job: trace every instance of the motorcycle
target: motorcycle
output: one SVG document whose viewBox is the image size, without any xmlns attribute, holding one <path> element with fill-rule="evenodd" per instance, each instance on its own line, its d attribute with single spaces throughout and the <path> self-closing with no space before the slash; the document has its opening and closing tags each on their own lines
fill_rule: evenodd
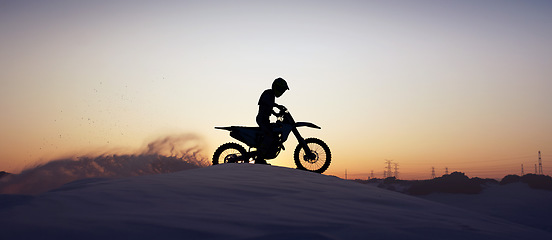
<svg viewBox="0 0 552 240">
<path fill-rule="evenodd" d="M 277 119 L 276 123 L 271 123 L 271 127 L 275 137 L 264 156 L 266 160 L 276 158 L 282 150 L 285 150 L 283 144 L 288 138 L 291 132 L 299 142 L 294 151 L 294 159 L 297 169 L 305 170 L 313 172 L 322 173 L 328 169 L 331 161 L 331 153 L 329 148 L 326 143 L 319 139 L 315 138 L 310 138 L 304 139 L 300 134 L 297 127 L 308 127 L 318 129 L 322 129 L 318 126 L 309 122 L 296 122 L 286 108 L 282 107 L 278 113 L 276 113 Z M 217 148 L 213 155 L 212 164 L 216 165 L 220 163 L 248 163 L 260 157 L 258 149 L 263 141 L 264 135 L 260 127 L 230 126 L 228 127 L 214 127 L 218 129 L 230 131 L 230 136 L 246 144 L 250 148 L 246 151 L 243 146 L 237 143 L 231 142 L 223 144 Z"/>
</svg>

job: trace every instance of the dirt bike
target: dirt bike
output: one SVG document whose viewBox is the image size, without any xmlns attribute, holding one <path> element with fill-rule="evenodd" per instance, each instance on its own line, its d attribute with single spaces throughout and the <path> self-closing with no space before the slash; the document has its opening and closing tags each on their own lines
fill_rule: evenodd
<svg viewBox="0 0 552 240">
<path fill-rule="evenodd" d="M 271 123 L 274 138 L 271 145 L 263 156 L 264 159 L 273 159 L 277 157 L 281 150 L 285 150 L 283 144 L 292 132 L 297 139 L 298 144 L 294 152 L 294 159 L 297 169 L 305 170 L 313 172 L 322 173 L 328 169 L 331 161 L 331 153 L 329 148 L 326 143 L 319 139 L 315 138 L 310 138 L 304 139 L 300 134 L 297 127 L 309 127 L 317 129 L 322 129 L 313 123 L 305 122 L 295 122 L 288 110 L 283 106 L 277 114 L 276 112 L 277 120 L 275 123 Z M 246 144 L 250 148 L 246 151 L 243 146 L 237 143 L 231 142 L 223 144 L 217 148 L 213 155 L 212 165 L 223 163 L 248 163 L 255 160 L 259 157 L 259 153 L 258 149 L 263 141 L 264 135 L 260 127 L 228 126 L 230 127 L 215 127 L 215 129 L 220 129 L 230 131 L 230 136 Z"/>
</svg>

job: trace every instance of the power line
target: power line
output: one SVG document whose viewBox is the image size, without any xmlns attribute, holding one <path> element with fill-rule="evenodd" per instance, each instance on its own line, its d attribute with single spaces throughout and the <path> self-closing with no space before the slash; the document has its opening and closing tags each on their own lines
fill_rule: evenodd
<svg viewBox="0 0 552 240">
<path fill-rule="evenodd" d="M 481 160 L 465 161 L 455 161 L 456 164 L 464 164 L 481 163 L 500 162 L 508 161 L 509 160 L 526 159 L 530 159 L 534 157 L 534 155 L 527 155 L 523 156 L 513 157 L 506 158 L 502 158 L 485 160 Z M 415 164 L 435 164 L 436 162 L 437 161 L 426 162 L 416 161 Z M 546 156 L 548 155 L 543 155 Z"/>
<path fill-rule="evenodd" d="M 463 172 L 470 176 L 487 177 L 491 177 L 496 178 L 511 174 L 520 174 L 520 169 L 522 176 L 529 173 L 544 175 L 544 172 L 552 171 L 552 164 L 543 166 L 542 160 L 548 156 L 552 159 L 552 155 L 538 151 L 538 158 L 536 163 L 534 157 L 528 158 L 525 156 L 515 156 L 510 158 L 494 159 L 486 161 L 478 161 L 472 163 L 482 163 L 480 164 L 466 164 L 473 161 L 459 162 L 454 162 L 453 166 L 451 166 L 453 170 Z M 433 175 L 435 171 L 435 167 L 428 164 L 430 162 L 423 162 L 426 164 L 419 164 L 419 161 L 411 162 L 407 162 L 401 166 L 403 171 L 399 172 L 398 165 L 395 170 L 391 164 L 395 164 L 394 160 L 390 160 L 386 159 L 383 174 L 384 178 L 391 177 L 400 175 L 404 178 L 418 178 L 426 174 L 423 169 L 427 169 L 428 165 L 432 167 L 432 176 L 436 178 L 437 174 Z M 535 172 L 529 170 L 525 171 L 525 164 L 535 164 Z M 372 178 L 374 178 L 374 170 L 363 174 L 368 175 Z M 448 167 L 444 167 L 445 174 L 449 173 Z M 500 161 L 501 163 L 493 164 L 493 162 Z M 441 167 L 437 166 L 437 169 L 442 169 Z M 518 162 L 514 160 L 518 158 Z M 504 161 L 505 159 L 511 161 Z"/>
</svg>

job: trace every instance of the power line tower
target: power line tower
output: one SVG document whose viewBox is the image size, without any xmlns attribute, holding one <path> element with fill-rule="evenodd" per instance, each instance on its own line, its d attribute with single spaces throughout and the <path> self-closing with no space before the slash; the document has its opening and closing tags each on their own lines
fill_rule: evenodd
<svg viewBox="0 0 552 240">
<path fill-rule="evenodd" d="M 375 171 L 371 170 L 370 179 L 373 179 L 374 177 L 374 172 Z"/>
<path fill-rule="evenodd" d="M 384 177 L 386 178 L 388 177 L 392 177 L 392 171 L 391 162 L 394 160 L 388 160 L 386 159 L 385 161 L 387 166 L 385 167 L 386 171 L 386 173 Z"/>
<path fill-rule="evenodd" d="M 538 173 L 539 175 L 543 175 L 542 164 L 541 156 L 541 152 L 539 150 L 538 152 Z"/>
<path fill-rule="evenodd" d="M 445 175 L 446 175 L 450 174 L 448 172 L 448 167 L 446 167 L 445 170 Z"/>
<path fill-rule="evenodd" d="M 433 166 L 432 168 L 432 179 L 436 178 L 435 172 L 435 168 Z"/>
<path fill-rule="evenodd" d="M 522 176 L 526 175 L 524 173 L 524 167 L 522 163 L 521 166 L 521 176 Z"/>
<path fill-rule="evenodd" d="M 399 163 L 398 165 L 398 163 L 394 163 L 394 176 L 397 180 L 399 175 L 398 168 Z"/>
</svg>

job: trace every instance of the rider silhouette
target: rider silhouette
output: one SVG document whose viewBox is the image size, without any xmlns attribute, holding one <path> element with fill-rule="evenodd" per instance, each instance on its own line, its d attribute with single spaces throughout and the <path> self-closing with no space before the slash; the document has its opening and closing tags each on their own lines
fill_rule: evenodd
<svg viewBox="0 0 552 240">
<path fill-rule="evenodd" d="M 274 134 L 271 129 L 269 119 L 272 114 L 277 115 L 273 108 L 275 107 L 281 110 L 285 107 L 275 103 L 275 98 L 279 98 L 287 90 L 289 90 L 287 83 L 284 79 L 280 78 L 276 78 L 272 84 L 272 88 L 264 91 L 261 95 L 258 103 L 259 107 L 258 113 L 256 117 L 256 121 L 263 133 L 263 139 L 260 146 L 258 150 L 259 152 L 257 159 L 255 161 L 256 164 L 267 164 L 265 157 L 270 149 L 271 145 L 274 140 Z"/>
</svg>

